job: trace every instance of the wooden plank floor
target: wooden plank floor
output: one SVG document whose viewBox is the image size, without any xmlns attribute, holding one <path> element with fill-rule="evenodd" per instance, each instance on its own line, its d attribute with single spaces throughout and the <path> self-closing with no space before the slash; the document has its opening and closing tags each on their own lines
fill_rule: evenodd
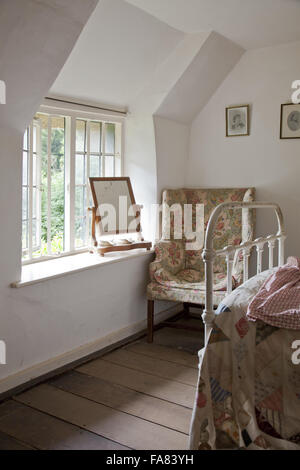
<svg viewBox="0 0 300 470">
<path fill-rule="evenodd" d="M 188 436 L 197 379 L 198 359 L 196 353 L 203 345 L 203 335 L 198 332 L 168 328 L 163 328 L 156 332 L 153 344 L 148 344 L 144 338 L 136 342 L 127 345 L 44 383 L 16 396 L 0 405 L 0 450 L 60 449 L 139 450 L 179 450 L 188 448 Z M 199 320 L 192 319 L 184 321 L 193 324 L 201 325 Z"/>
</svg>

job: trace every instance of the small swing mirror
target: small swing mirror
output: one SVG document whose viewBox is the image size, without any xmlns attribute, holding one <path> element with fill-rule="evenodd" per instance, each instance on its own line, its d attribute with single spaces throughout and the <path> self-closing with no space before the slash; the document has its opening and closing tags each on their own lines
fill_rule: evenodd
<svg viewBox="0 0 300 470">
<path fill-rule="evenodd" d="M 93 244 L 101 255 L 111 251 L 121 251 L 139 248 L 145 248 L 149 250 L 151 247 L 151 242 L 144 242 L 141 231 L 140 218 L 142 206 L 136 205 L 131 183 L 130 177 L 115 177 L 113 178 L 89 178 L 94 206 L 92 209 L 92 234 Z M 138 237 L 138 242 L 127 239 L 112 241 L 101 241 L 101 236 L 108 235 L 117 235 L 126 233 L 136 233 Z M 99 243 L 96 238 L 96 228 L 98 228 L 100 235 Z"/>
</svg>

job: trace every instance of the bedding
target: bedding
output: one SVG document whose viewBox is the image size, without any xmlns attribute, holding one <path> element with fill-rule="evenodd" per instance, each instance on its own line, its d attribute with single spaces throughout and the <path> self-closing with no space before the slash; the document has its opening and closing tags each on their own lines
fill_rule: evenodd
<svg viewBox="0 0 300 470">
<path fill-rule="evenodd" d="M 268 277 L 251 302 L 248 307 L 247 316 L 248 320 L 255 321 L 260 318 L 264 323 L 281 328 L 300 330 L 300 258 L 293 257 L 289 257 L 285 265 L 277 269 Z"/>
<path fill-rule="evenodd" d="M 190 434 L 190 448 L 195 450 L 216 449 L 300 449 L 300 365 L 293 364 L 292 359 L 293 350 L 292 345 L 295 340 L 300 340 L 300 330 L 284 329 L 264 323 L 260 319 L 255 322 L 248 321 L 246 315 L 249 304 L 267 279 L 276 270 L 268 270 L 252 278 L 225 298 L 219 306 L 213 327 L 207 345 L 199 353 L 199 376 Z"/>
</svg>

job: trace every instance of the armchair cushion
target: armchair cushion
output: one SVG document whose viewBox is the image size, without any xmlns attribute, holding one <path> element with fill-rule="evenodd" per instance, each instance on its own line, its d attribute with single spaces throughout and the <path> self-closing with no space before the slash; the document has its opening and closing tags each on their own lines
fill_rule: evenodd
<svg viewBox="0 0 300 470">
<path fill-rule="evenodd" d="M 197 304 L 204 305 L 205 301 L 205 285 L 204 281 L 200 283 L 193 286 L 188 286 L 191 287 L 187 289 L 180 287 L 170 287 L 154 282 L 149 283 L 147 289 L 147 298 L 150 300 L 162 300 L 171 301 L 192 303 Z M 213 301 L 214 299 L 214 305 L 218 305 L 221 301 L 225 297 L 226 293 L 223 289 L 219 291 L 214 291 Z"/>
</svg>

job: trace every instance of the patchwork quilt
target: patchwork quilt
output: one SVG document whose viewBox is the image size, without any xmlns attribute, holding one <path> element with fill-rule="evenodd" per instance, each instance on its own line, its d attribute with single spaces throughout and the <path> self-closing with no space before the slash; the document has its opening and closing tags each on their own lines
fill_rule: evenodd
<svg viewBox="0 0 300 470">
<path fill-rule="evenodd" d="M 219 306 L 213 329 L 206 347 L 199 352 L 199 376 L 190 434 L 190 448 L 194 450 L 227 449 L 291 449 L 300 450 L 300 364 L 295 364 L 293 343 L 300 340 L 300 331 L 284 329 L 268 325 L 260 321 L 250 322 L 245 318 L 249 303 L 272 271 L 266 271 L 249 280 L 226 297 Z"/>
</svg>

